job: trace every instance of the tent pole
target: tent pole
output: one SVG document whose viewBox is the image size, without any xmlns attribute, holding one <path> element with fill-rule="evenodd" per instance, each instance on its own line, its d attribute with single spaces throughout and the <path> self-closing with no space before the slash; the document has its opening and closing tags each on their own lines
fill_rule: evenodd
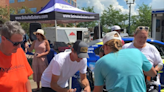
<svg viewBox="0 0 164 92">
<path fill-rule="evenodd" d="M 100 25 L 100 19 L 99 21 L 99 40 L 101 38 L 101 34 Z"/>
<path fill-rule="evenodd" d="M 57 21 L 55 19 L 55 34 L 56 32 L 55 37 L 56 35 L 55 39 L 56 38 L 55 40 L 57 41 Z"/>
<path fill-rule="evenodd" d="M 70 77 L 69 82 L 69 89 L 72 89 L 72 77 Z"/>
</svg>

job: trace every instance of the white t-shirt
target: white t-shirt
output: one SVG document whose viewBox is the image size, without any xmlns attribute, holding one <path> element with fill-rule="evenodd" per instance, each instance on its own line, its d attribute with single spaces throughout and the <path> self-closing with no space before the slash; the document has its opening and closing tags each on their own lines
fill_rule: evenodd
<svg viewBox="0 0 164 92">
<path fill-rule="evenodd" d="M 51 61 L 51 62 L 47 68 L 45 70 L 42 75 L 41 80 L 42 87 L 50 87 L 51 80 L 52 76 L 52 74 L 59 76 L 60 76 L 60 77 L 57 83 L 60 87 L 64 88 L 68 86 L 68 79 L 71 77 L 78 71 L 83 74 L 87 72 L 87 60 L 88 59 L 84 58 L 79 62 L 75 61 L 71 61 L 70 56 L 70 52 L 64 52 L 57 54 Z"/>
<path fill-rule="evenodd" d="M 142 48 L 139 49 L 147 58 L 153 66 L 155 66 L 159 64 L 162 64 L 163 65 L 162 59 L 158 51 L 155 46 L 152 45 L 148 43 L 146 43 L 146 46 Z M 124 49 L 129 48 L 136 48 L 133 44 L 133 42 L 125 44 L 124 44 L 122 48 Z M 158 77 L 157 82 L 157 84 L 160 84 L 160 81 Z"/>
</svg>

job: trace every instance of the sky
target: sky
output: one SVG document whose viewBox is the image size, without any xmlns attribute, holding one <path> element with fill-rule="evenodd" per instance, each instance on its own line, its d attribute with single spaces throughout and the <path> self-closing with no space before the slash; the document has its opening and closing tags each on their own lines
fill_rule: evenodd
<svg viewBox="0 0 164 92">
<path fill-rule="evenodd" d="M 94 10 L 96 14 L 97 13 L 102 14 L 104 9 L 108 9 L 106 8 L 110 6 L 108 5 L 114 5 L 112 6 L 116 9 L 121 9 L 122 13 L 128 14 L 129 12 L 129 6 L 130 5 L 126 4 L 126 0 L 77 0 L 77 7 L 87 7 L 91 6 L 90 7 L 94 6 Z M 131 14 L 133 15 L 137 15 L 138 13 L 138 6 L 143 4 L 141 3 L 144 3 L 145 4 L 152 7 L 152 11 L 153 10 L 163 9 L 164 11 L 164 0 L 135 0 L 134 4 L 131 4 Z M 134 0 L 129 0 L 127 1 L 132 3 L 133 1 Z"/>
</svg>

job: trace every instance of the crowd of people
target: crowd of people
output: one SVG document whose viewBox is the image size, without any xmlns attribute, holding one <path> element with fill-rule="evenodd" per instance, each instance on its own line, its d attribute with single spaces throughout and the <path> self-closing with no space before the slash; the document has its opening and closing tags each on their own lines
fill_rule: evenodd
<svg viewBox="0 0 164 92">
<path fill-rule="evenodd" d="M 33 80 L 37 83 L 37 87 L 34 91 L 40 90 L 40 88 L 42 92 L 75 92 L 78 90 L 75 88 L 68 88 L 68 81 L 78 70 L 80 73 L 80 81 L 84 92 L 91 92 L 90 85 L 86 75 L 87 71 L 87 58 L 89 58 L 88 53 L 88 45 L 84 42 L 79 40 L 74 43 L 71 49 L 71 52 L 62 52 L 54 56 L 49 65 L 47 59 L 46 55 L 50 52 L 50 47 L 48 41 L 44 35 L 44 30 L 40 29 L 36 30 L 35 34 L 37 39 L 33 41 L 32 45 L 29 47 L 26 45 L 27 39 L 25 41 L 24 38 L 29 38 L 25 36 L 25 32 L 18 21 L 9 21 L 5 22 L 0 31 L 2 43 L 1 41 L 0 46 L 0 92 L 32 92 L 31 87 L 29 80 L 29 76 L 33 75 Z M 105 84 L 107 92 L 149 92 L 147 85 L 148 85 L 148 77 L 151 77 L 151 79 L 156 78 L 155 84 L 160 85 L 159 77 L 157 74 L 163 67 L 163 63 L 160 55 L 157 49 L 152 45 L 146 42 L 148 36 L 149 28 L 145 26 L 141 26 L 137 27 L 134 36 L 134 42 L 124 44 L 124 42 L 121 38 L 120 33 L 123 30 L 118 26 L 112 26 L 112 32 L 107 33 L 103 38 L 103 45 L 100 50 L 100 59 L 96 62 L 94 72 L 94 88 L 93 92 L 102 92 L 104 86 Z M 34 57 L 32 63 L 32 69 L 28 62 L 25 53 L 28 49 L 29 52 L 33 51 L 34 48 L 35 52 Z M 153 92 L 159 92 L 155 89 L 150 91 Z M 21 48 L 22 43 L 25 48 Z M 40 80 L 41 82 L 41 89 L 40 87 Z"/>
</svg>

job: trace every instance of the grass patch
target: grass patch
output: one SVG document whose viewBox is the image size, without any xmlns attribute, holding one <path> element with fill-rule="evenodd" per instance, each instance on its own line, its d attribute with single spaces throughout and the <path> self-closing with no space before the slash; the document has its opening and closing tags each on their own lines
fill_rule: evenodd
<svg viewBox="0 0 164 92">
<path fill-rule="evenodd" d="M 29 78 L 29 80 L 32 80 L 33 79 L 33 75 L 32 74 Z"/>
</svg>

